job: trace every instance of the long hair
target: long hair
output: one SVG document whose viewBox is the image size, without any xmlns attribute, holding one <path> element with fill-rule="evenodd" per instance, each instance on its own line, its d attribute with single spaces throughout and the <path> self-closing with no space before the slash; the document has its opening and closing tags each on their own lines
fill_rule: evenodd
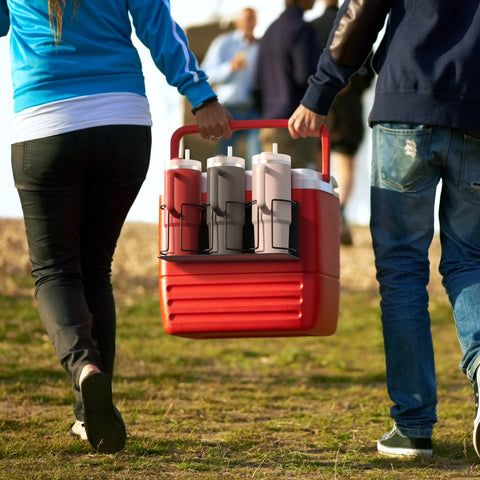
<svg viewBox="0 0 480 480">
<path fill-rule="evenodd" d="M 66 0 L 48 0 L 48 10 L 49 16 L 50 26 L 52 30 L 56 46 L 60 43 L 62 35 L 63 15 L 66 3 Z M 73 0 L 75 13 L 78 10 L 79 0 Z"/>
</svg>

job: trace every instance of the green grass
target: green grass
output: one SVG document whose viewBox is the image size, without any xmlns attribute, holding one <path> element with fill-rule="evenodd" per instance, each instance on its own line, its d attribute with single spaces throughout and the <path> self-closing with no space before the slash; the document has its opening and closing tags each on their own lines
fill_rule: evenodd
<svg viewBox="0 0 480 480">
<path fill-rule="evenodd" d="M 471 387 L 458 370 L 460 357 L 450 308 L 444 297 L 431 299 L 431 308 L 436 354 L 439 402 L 438 409 L 439 420 L 434 433 L 435 456 L 431 459 L 396 460 L 377 456 L 375 441 L 392 426 L 388 411 L 390 405 L 385 386 L 384 360 L 377 294 L 370 291 L 342 291 L 338 332 L 331 337 L 266 339 L 192 340 L 167 336 L 162 330 L 157 293 L 149 289 L 144 296 L 122 303 L 122 291 L 117 295 L 119 312 L 118 347 L 114 395 L 128 427 L 129 436 L 126 448 L 116 455 L 94 455 L 87 443 L 71 439 L 66 435 L 72 416 L 73 393 L 40 322 L 31 295 L 5 296 L 0 293 L 0 479 L 202 479 L 471 479 L 480 477 L 479 463 L 471 444 L 471 431 L 474 409 Z"/>
</svg>

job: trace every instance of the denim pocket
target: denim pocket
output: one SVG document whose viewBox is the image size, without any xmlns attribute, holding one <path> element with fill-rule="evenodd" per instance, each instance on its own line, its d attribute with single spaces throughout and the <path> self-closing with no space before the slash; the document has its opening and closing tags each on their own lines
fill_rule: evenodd
<svg viewBox="0 0 480 480">
<path fill-rule="evenodd" d="M 480 201 L 480 132 L 466 132 L 464 135 L 464 142 L 460 184 L 460 189 L 469 196 L 477 203 Z"/>
<path fill-rule="evenodd" d="M 392 189 L 400 191 L 412 191 L 425 180 L 428 173 L 428 159 L 432 129 L 421 125 L 397 124 L 384 124 L 374 126 L 374 143 L 376 163 L 373 181 L 381 184 L 376 186 L 387 186 Z"/>
</svg>

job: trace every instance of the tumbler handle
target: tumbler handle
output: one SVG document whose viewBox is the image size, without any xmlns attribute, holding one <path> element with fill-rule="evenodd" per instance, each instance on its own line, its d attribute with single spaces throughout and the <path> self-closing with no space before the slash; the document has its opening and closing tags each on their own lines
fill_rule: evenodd
<svg viewBox="0 0 480 480">
<path fill-rule="evenodd" d="M 175 194 L 174 190 L 175 180 L 176 173 L 174 169 L 166 170 L 165 175 L 166 179 L 165 184 L 165 198 L 166 208 L 170 213 L 176 217 L 180 217 L 180 213 L 175 208 Z"/>
</svg>

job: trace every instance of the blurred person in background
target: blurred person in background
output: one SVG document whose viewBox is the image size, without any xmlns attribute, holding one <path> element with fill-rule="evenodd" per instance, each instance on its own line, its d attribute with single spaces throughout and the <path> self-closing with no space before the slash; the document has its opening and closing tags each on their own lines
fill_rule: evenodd
<svg viewBox="0 0 480 480">
<path fill-rule="evenodd" d="M 62 365 L 71 378 L 76 401 L 74 409 L 75 420 L 70 429 L 70 435 L 88 441 L 97 452 L 114 453 L 122 449 L 126 440 L 126 430 L 121 414 L 113 404 L 112 387 L 115 354 L 116 312 L 110 276 L 115 247 L 127 214 L 145 178 L 149 164 L 151 141 L 151 119 L 139 56 L 131 41 L 132 21 L 138 36 L 149 49 L 156 64 L 171 85 L 190 100 L 202 137 L 213 139 L 229 138 L 231 115 L 218 102 L 204 72 L 199 69 L 182 30 L 171 18 L 169 1 L 107 0 L 99 2 L 83 2 L 79 0 L 0 0 L 0 36 L 10 32 L 12 77 L 14 94 L 14 120 L 11 156 L 14 179 L 22 206 L 39 314 Z"/>
<path fill-rule="evenodd" d="M 235 30 L 221 34 L 212 41 L 201 66 L 206 72 L 210 81 L 213 85 L 220 101 L 229 111 L 235 120 L 250 120 L 259 118 L 259 113 L 254 104 L 254 100 L 252 91 L 253 77 L 257 60 L 259 43 L 255 37 L 254 32 L 257 22 L 257 15 L 255 9 L 248 7 L 241 10 L 237 15 L 234 22 Z M 241 139 L 245 139 L 245 153 L 246 167 L 251 169 L 251 159 L 252 155 L 259 153 L 261 147 L 258 138 L 258 130 L 238 130 L 234 131 L 230 140 L 222 140 L 219 145 L 220 154 L 226 154 L 228 145 L 233 145 L 236 151 Z"/>
<path fill-rule="evenodd" d="M 316 0 L 285 0 L 285 11 L 269 27 L 260 41 L 260 46 L 254 87 L 263 118 L 270 119 L 289 118 L 299 103 L 306 89 L 309 76 L 315 72 L 317 62 L 320 51 L 314 30 L 305 21 L 303 17 L 305 11 L 312 9 Z M 318 140 L 310 138 L 293 140 L 286 129 L 261 129 L 260 136 L 263 151 L 272 151 L 272 143 L 278 143 L 278 151 L 291 156 L 292 168 L 309 167 L 315 168 Z"/>
<path fill-rule="evenodd" d="M 389 412 L 395 425 L 377 443 L 378 453 L 398 457 L 433 456 L 432 432 L 437 419 L 437 398 L 435 368 L 427 285 L 429 281 L 429 249 L 434 233 L 435 201 L 440 180 L 439 224 L 442 253 L 439 269 L 451 304 L 462 354 L 460 369 L 472 383 L 475 400 L 475 411 L 473 423 L 473 446 L 480 457 L 480 410 L 479 406 L 480 358 L 480 115 L 480 63 L 476 60 L 480 46 L 480 2 L 463 2 L 461 8 L 454 2 L 443 0 L 345 0 L 341 6 L 326 47 L 320 57 L 316 74 L 310 78 L 307 91 L 288 123 L 292 138 L 317 136 L 336 95 L 348 84 L 349 79 L 365 62 L 381 30 L 386 27 L 381 43 L 374 56 L 373 65 L 377 74 L 375 97 L 369 120 L 373 131 L 371 193 L 371 231 L 380 292 L 388 393 L 393 404 Z"/>
<path fill-rule="evenodd" d="M 365 124 L 363 112 L 363 94 L 370 86 L 374 77 L 374 73 L 370 56 L 359 71 L 351 77 L 348 85 L 338 93 L 330 109 L 325 123 L 330 133 L 331 157 L 335 170 L 335 176 L 337 181 L 341 212 L 341 219 L 340 240 L 343 245 L 353 245 L 351 229 L 344 214 L 353 189 L 355 165 L 355 158 L 364 136 Z M 321 50 L 325 48 L 336 17 L 338 12 L 338 0 L 323 0 L 325 4 L 325 10 L 320 16 L 312 21 L 311 25 L 315 29 Z M 321 146 L 318 157 L 321 166 Z"/>
</svg>

